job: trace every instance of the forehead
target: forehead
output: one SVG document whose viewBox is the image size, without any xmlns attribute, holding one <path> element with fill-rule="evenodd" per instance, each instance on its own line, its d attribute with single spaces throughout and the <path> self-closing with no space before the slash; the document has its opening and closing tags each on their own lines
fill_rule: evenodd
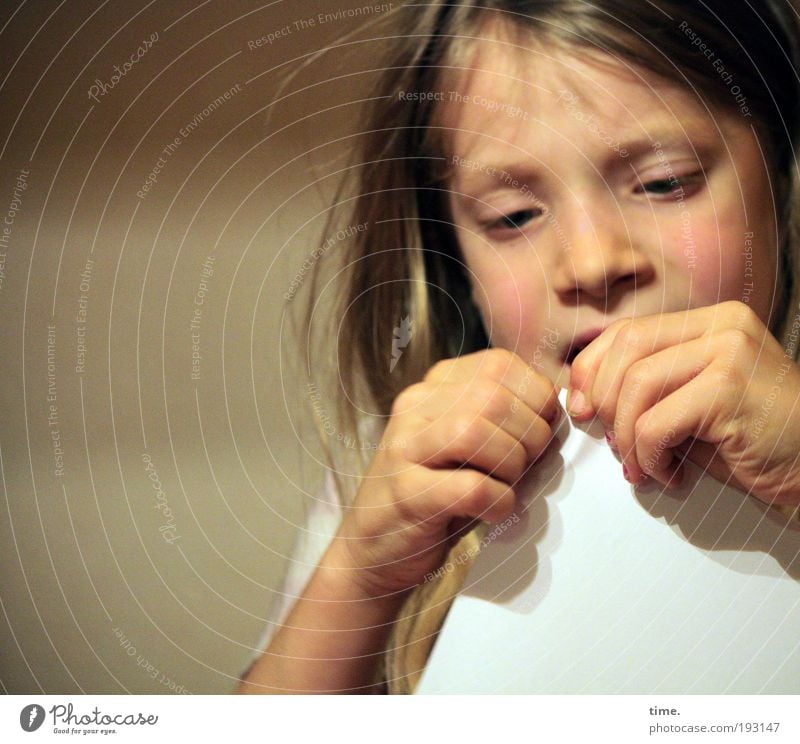
<svg viewBox="0 0 800 744">
<path fill-rule="evenodd" d="M 573 147 L 589 155 L 597 145 L 608 151 L 601 141 L 610 137 L 617 141 L 647 139 L 692 140 L 701 134 L 705 139 L 724 129 L 726 117 L 707 110 L 698 99 L 682 88 L 667 82 L 650 72 L 609 56 L 590 55 L 577 48 L 569 49 L 552 44 L 526 43 L 522 35 L 518 38 L 488 36 L 474 41 L 466 69 L 453 73 L 443 87 L 447 93 L 437 105 L 436 121 L 444 130 L 445 154 L 466 158 L 518 151 L 537 153 Z"/>
</svg>

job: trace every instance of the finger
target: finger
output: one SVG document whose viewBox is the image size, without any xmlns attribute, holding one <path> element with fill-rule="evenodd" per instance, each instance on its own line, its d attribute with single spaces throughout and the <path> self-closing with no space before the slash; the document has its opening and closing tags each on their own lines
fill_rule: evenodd
<svg viewBox="0 0 800 744">
<path fill-rule="evenodd" d="M 574 359 L 570 367 L 570 380 L 566 405 L 568 414 L 579 420 L 584 420 L 590 418 L 594 415 L 594 410 L 588 400 L 598 369 L 620 329 L 627 323 L 632 321 L 632 318 L 623 318 L 614 322 L 581 351 Z"/>
<path fill-rule="evenodd" d="M 667 325 L 676 322 L 663 315 L 655 317 L 656 323 L 655 327 L 648 323 L 639 327 L 632 324 L 620 329 L 609 349 L 600 362 L 586 399 L 595 415 L 602 421 L 605 427 L 615 429 L 623 386 L 627 389 L 626 401 L 633 394 L 636 383 L 642 383 L 642 377 L 656 375 L 665 380 L 669 374 L 669 365 L 661 370 L 653 369 L 655 360 L 665 364 L 675 360 L 670 351 L 695 338 L 687 331 L 685 322 L 681 322 L 680 327 L 667 329 Z M 634 373 L 633 368 L 638 365 L 638 369 Z M 705 352 L 701 358 L 707 358 Z"/>
<path fill-rule="evenodd" d="M 516 507 L 516 496 L 512 487 L 494 477 L 473 469 L 465 468 L 454 470 L 442 469 L 436 470 L 417 465 L 410 465 L 415 472 L 408 473 L 408 477 L 398 482 L 399 489 L 396 494 L 396 506 L 404 522 L 420 527 L 427 525 L 435 536 L 444 524 L 448 529 L 464 524 L 469 520 L 481 519 L 490 522 L 506 519 Z"/>
<path fill-rule="evenodd" d="M 506 431 L 484 418 L 460 414 L 450 418 L 439 418 L 432 422 L 425 421 L 416 427 L 418 433 L 408 438 L 405 457 L 410 461 L 431 468 L 451 468 L 466 465 L 482 471 L 512 485 L 520 479 L 531 462 L 524 446 Z M 546 436 L 545 430 L 549 433 L 549 426 L 537 416 L 532 424 L 539 429 L 538 436 Z"/>
<path fill-rule="evenodd" d="M 527 403 L 515 395 L 501 383 L 488 379 L 480 378 L 467 388 L 462 384 L 437 383 L 435 396 L 430 394 L 431 385 L 422 384 L 409 387 L 398 399 L 395 413 L 415 412 L 432 423 L 439 418 L 447 418 L 452 420 L 454 416 L 479 418 L 484 417 L 505 431 L 524 446 L 530 460 L 538 458 L 550 437 L 551 431 L 543 441 L 545 430 L 540 424 L 544 419 L 532 410 Z"/>
<path fill-rule="evenodd" d="M 681 479 L 684 468 L 681 464 L 683 457 L 664 454 L 668 450 L 684 451 L 689 459 L 697 463 L 697 453 L 714 451 L 725 438 L 729 424 L 734 419 L 741 398 L 733 395 L 723 382 L 725 374 L 719 370 L 720 364 L 716 359 L 698 375 L 650 408 L 637 422 L 636 458 L 639 463 L 657 462 L 657 468 L 649 474 L 666 486 L 673 477 L 673 485 Z M 730 469 L 721 462 L 705 462 L 704 466 L 718 481 L 723 474 L 730 475 Z M 686 447 L 683 443 L 691 439 L 699 440 Z"/>
<path fill-rule="evenodd" d="M 500 348 L 486 350 L 438 362 L 426 373 L 425 380 L 432 382 L 471 383 L 481 379 L 489 379 L 502 384 L 532 410 L 552 424 L 557 419 L 561 409 L 558 399 L 558 392 L 552 382 L 513 352 Z"/>
<path fill-rule="evenodd" d="M 632 362 L 685 340 L 697 338 L 730 323 L 725 321 L 719 305 L 695 309 L 619 320 L 610 326 L 577 355 L 571 366 L 570 391 L 568 401 L 569 413 L 579 420 L 587 420 L 595 415 L 599 405 L 604 404 L 606 414 L 619 389 L 619 380 L 614 381 Z M 571 412 L 579 390 L 583 397 L 581 411 Z M 602 368 L 603 378 L 598 385 L 597 377 Z"/>
<path fill-rule="evenodd" d="M 672 409 L 672 419 L 662 430 L 654 430 L 651 434 L 659 438 L 655 441 L 644 439 L 637 429 L 641 425 L 642 417 L 660 401 L 695 378 L 714 359 L 714 349 L 710 348 L 709 339 L 698 339 L 670 347 L 633 364 L 628 368 L 622 381 L 612 424 L 617 447 L 631 482 L 640 482 L 642 474 L 649 475 L 666 484 L 661 474 L 669 469 L 673 451 L 664 444 L 663 434 L 682 413 L 680 409 Z M 695 400 L 692 405 L 702 407 L 705 401 Z"/>
<path fill-rule="evenodd" d="M 462 517 L 483 520 L 491 523 L 504 520 L 513 512 L 516 505 L 516 496 L 513 489 L 507 484 L 489 475 L 470 469 L 444 471 L 432 471 L 432 483 L 431 492 L 435 496 L 427 501 L 426 507 L 439 517 L 454 518 Z"/>
</svg>

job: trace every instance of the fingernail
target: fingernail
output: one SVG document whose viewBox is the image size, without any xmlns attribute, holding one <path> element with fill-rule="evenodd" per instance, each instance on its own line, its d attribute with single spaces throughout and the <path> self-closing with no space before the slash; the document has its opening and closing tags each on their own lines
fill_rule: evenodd
<svg viewBox="0 0 800 744">
<path fill-rule="evenodd" d="M 646 473 L 641 473 L 637 480 L 632 480 L 629 472 L 627 468 L 623 462 L 623 475 L 626 480 L 630 483 L 634 485 L 639 485 L 645 482 L 648 477 Z"/>
<path fill-rule="evenodd" d="M 606 440 L 611 448 L 617 450 L 615 434 L 613 430 L 605 430 L 605 436 Z"/>
<path fill-rule="evenodd" d="M 586 407 L 586 403 L 585 398 L 582 392 L 578 390 L 570 390 L 568 398 L 568 410 L 571 415 L 580 415 Z"/>
</svg>

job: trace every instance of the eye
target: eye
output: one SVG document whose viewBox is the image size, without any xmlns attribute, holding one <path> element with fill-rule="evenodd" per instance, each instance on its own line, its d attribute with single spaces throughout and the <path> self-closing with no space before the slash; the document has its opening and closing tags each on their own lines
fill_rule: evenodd
<svg viewBox="0 0 800 744">
<path fill-rule="evenodd" d="M 642 186 L 642 192 L 657 194 L 661 195 L 670 193 L 677 189 L 681 185 L 679 180 L 661 179 L 662 180 L 650 181 Z"/>
<path fill-rule="evenodd" d="M 490 229 L 494 229 L 519 230 L 531 220 L 541 215 L 544 210 L 537 208 L 532 208 L 528 209 L 520 210 L 508 214 L 495 221 L 486 225 Z"/>
<path fill-rule="evenodd" d="M 686 176 L 650 180 L 639 184 L 633 191 L 638 194 L 647 194 L 658 196 L 680 195 L 685 194 L 695 187 L 699 186 L 703 176 L 703 172 L 699 172 Z"/>
</svg>

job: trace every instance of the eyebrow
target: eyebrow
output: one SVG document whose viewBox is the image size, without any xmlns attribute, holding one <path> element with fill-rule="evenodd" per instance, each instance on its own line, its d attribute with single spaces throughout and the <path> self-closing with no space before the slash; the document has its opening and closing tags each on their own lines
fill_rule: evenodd
<svg viewBox="0 0 800 744">
<path fill-rule="evenodd" d="M 450 158 L 452 170 L 450 184 L 457 175 L 463 192 L 482 187 L 484 183 L 505 183 L 512 187 L 513 179 L 530 186 L 540 180 L 548 173 L 535 163 L 528 160 L 510 160 L 494 163 L 476 158 L 461 158 L 456 154 Z M 649 136 L 627 141 L 619 140 L 619 151 L 598 141 L 608 151 L 598 164 L 598 170 L 604 172 L 616 164 L 624 165 L 639 159 L 648 154 L 660 158 L 659 152 L 666 156 L 669 150 L 678 147 L 692 146 L 693 151 L 699 154 L 708 149 L 711 143 L 711 139 L 698 132 L 691 132 L 696 136 L 690 137 L 690 132 L 663 131 L 656 130 Z M 463 163 L 459 164 L 454 158 L 459 158 Z M 521 159 L 526 156 L 521 152 Z M 466 164 L 463 170 L 460 165 Z"/>
</svg>

